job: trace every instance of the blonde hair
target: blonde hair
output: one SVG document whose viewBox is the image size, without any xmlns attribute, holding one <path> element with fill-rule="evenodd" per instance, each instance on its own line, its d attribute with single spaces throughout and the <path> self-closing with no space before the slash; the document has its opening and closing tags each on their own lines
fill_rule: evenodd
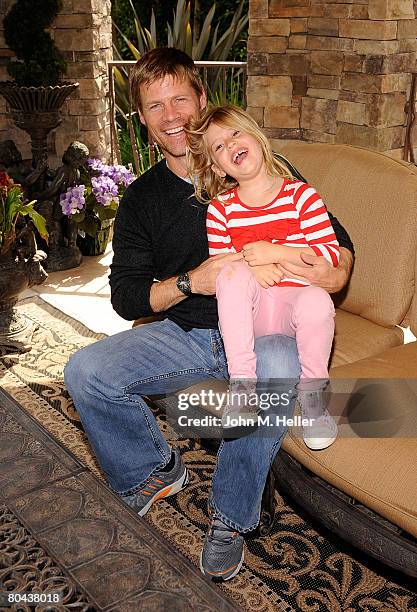
<svg viewBox="0 0 417 612">
<path fill-rule="evenodd" d="M 261 147 L 267 172 L 270 176 L 279 176 L 289 178 L 293 178 L 292 174 L 284 164 L 275 158 L 268 140 L 252 117 L 240 108 L 230 105 L 211 107 L 199 120 L 191 120 L 186 127 L 187 143 L 187 162 L 189 175 L 193 182 L 197 199 L 202 202 L 207 202 L 206 193 L 211 199 L 221 193 L 237 186 L 238 182 L 232 177 L 228 175 L 222 179 L 210 168 L 215 161 L 212 157 L 205 138 L 208 128 L 212 123 L 227 128 L 235 128 L 252 136 L 258 141 Z"/>
</svg>

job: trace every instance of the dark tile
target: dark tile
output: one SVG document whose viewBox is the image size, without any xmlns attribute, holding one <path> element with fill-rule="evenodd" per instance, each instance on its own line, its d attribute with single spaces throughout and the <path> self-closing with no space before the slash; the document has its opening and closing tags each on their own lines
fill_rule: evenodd
<svg viewBox="0 0 417 612">
<path fill-rule="evenodd" d="M 139 517 L 129 508 L 103 483 L 98 480 L 54 439 L 10 397 L 0 389 L 0 497 L 7 498 L 10 511 L 30 532 L 41 548 L 59 564 L 64 575 L 81 589 L 96 610 L 131 610 L 183 612 L 190 611 L 224 611 L 236 609 L 226 596 L 209 581 L 177 551 L 169 546 L 147 522 Z"/>
<path fill-rule="evenodd" d="M 14 502 L 16 509 L 27 525 L 32 529 L 34 533 L 55 527 L 60 524 L 64 523 L 78 516 L 82 507 L 83 501 L 81 492 L 60 488 L 51 487 L 46 489 L 42 489 L 31 494 L 22 497 Z"/>
</svg>

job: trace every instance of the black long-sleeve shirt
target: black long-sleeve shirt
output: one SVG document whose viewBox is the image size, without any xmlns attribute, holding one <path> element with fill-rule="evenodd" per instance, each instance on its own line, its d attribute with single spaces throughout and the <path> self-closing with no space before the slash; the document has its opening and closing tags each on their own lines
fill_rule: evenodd
<svg viewBox="0 0 417 612">
<path fill-rule="evenodd" d="M 205 222 L 207 206 L 198 202 L 193 195 L 193 186 L 170 171 L 164 159 L 127 187 L 115 218 L 113 244 L 114 254 L 110 276 L 111 298 L 113 309 L 127 321 L 154 314 L 149 303 L 150 289 L 155 279 L 163 280 L 195 268 L 208 258 L 208 247 Z M 160 314 L 170 319 L 186 330 L 193 328 L 216 328 L 218 324 L 216 297 L 194 294 Z M 346 231 L 329 212 L 330 219 L 340 245 L 354 252 L 352 243 Z"/>
</svg>

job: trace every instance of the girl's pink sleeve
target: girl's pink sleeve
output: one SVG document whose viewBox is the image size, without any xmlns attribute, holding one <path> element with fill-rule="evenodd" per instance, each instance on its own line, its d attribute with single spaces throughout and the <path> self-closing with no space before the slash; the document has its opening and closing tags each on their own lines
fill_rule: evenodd
<svg viewBox="0 0 417 612">
<path fill-rule="evenodd" d="M 228 230 L 224 207 L 222 203 L 214 199 L 208 207 L 206 220 L 206 224 L 209 252 L 209 256 L 227 253 L 232 253 L 236 252 L 232 244 L 231 238 Z"/>
</svg>

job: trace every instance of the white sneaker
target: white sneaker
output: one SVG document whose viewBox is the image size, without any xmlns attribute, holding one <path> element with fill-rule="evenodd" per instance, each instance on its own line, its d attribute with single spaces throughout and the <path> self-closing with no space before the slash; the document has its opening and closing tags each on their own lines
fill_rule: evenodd
<svg viewBox="0 0 417 612">
<path fill-rule="evenodd" d="M 338 428 L 334 420 L 326 409 L 324 413 L 318 417 L 313 419 L 310 417 L 311 425 L 303 425 L 303 439 L 306 446 L 312 450 L 322 450 L 328 447 L 334 443 L 337 437 Z"/>
</svg>

